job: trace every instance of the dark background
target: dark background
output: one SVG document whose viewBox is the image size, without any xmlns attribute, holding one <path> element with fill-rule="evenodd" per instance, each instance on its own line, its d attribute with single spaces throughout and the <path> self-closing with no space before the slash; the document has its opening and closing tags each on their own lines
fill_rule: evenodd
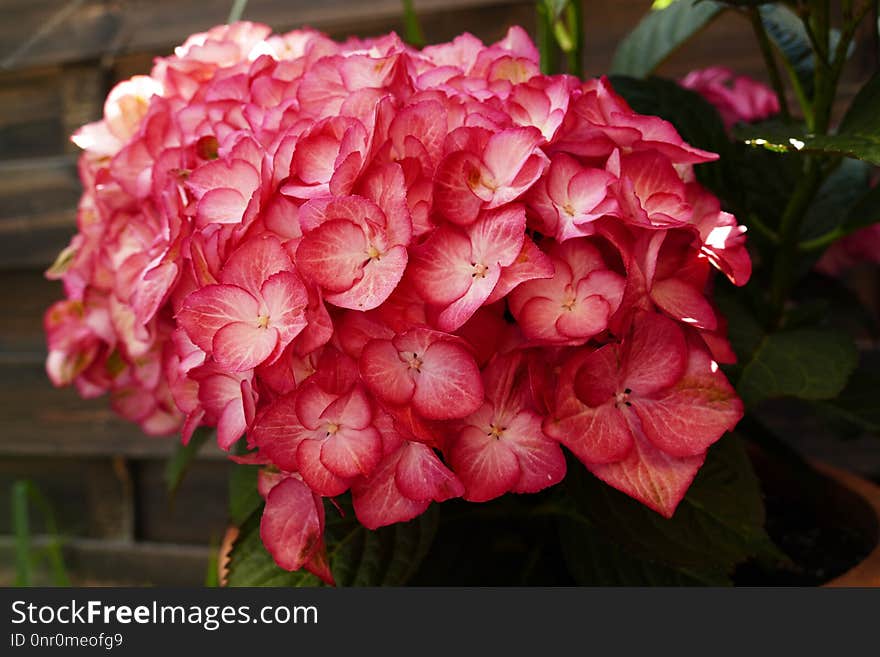
<svg viewBox="0 0 880 657">
<path fill-rule="evenodd" d="M 112 414 L 105 399 L 83 401 L 73 389 L 53 390 L 43 370 L 42 312 L 61 295 L 61 284 L 44 280 L 42 273 L 73 234 L 79 187 L 75 166 L 76 150 L 66 137 L 81 124 L 100 118 L 104 97 L 115 82 L 149 70 L 154 56 L 168 53 L 188 35 L 224 22 L 233 0 L 0 0 L 0 305 L 3 319 L 0 325 L 0 585 L 13 581 L 9 494 L 12 482 L 25 477 L 35 482 L 52 503 L 65 541 L 64 556 L 75 584 L 202 584 L 211 544 L 220 542 L 226 523 L 225 505 L 228 467 L 217 448 L 204 449 L 171 506 L 165 491 L 162 472 L 175 440 L 150 438 Z M 278 32 L 308 24 L 336 36 L 377 34 L 401 29 L 399 0 L 250 0 L 243 18 L 268 23 Z M 533 33 L 534 11 L 531 0 L 415 0 L 428 41 L 437 43 L 467 30 L 488 41 L 502 37 L 509 25 L 520 24 Z M 726 14 L 671 59 L 660 73 L 678 77 L 692 68 L 720 64 L 763 79 L 763 65 L 748 22 Z M 589 0 L 585 1 L 586 69 L 589 75 L 606 72 L 616 44 L 650 6 L 651 0 Z M 804 443 L 817 456 L 870 475 L 880 475 L 880 443 L 875 439 L 831 444 L 807 436 Z M 876 64 L 857 52 L 843 81 L 843 104 Z M 875 304 L 879 296 L 874 271 L 856 272 L 861 296 Z M 32 516 L 33 531 L 42 532 L 40 517 Z"/>
</svg>

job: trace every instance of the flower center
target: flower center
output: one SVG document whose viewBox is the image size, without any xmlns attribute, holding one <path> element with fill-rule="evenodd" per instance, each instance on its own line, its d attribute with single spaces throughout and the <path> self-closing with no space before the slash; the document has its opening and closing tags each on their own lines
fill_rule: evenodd
<svg viewBox="0 0 880 657">
<path fill-rule="evenodd" d="M 614 397 L 616 406 L 619 407 L 622 405 L 629 407 L 632 403 L 628 400 L 630 395 L 632 394 L 632 390 L 630 388 L 626 388 L 623 392 L 617 392 Z"/>
<path fill-rule="evenodd" d="M 326 436 L 328 437 L 336 434 L 340 428 L 338 424 L 331 422 L 325 426 Z"/>
<path fill-rule="evenodd" d="M 377 261 L 381 259 L 381 253 L 376 247 L 371 244 L 367 251 L 367 255 L 369 259 L 373 260 L 377 260 Z"/>
<path fill-rule="evenodd" d="M 406 362 L 409 368 L 420 372 L 420 369 L 422 365 L 422 361 L 416 353 L 412 353 L 411 357 L 406 357 Z"/>
<path fill-rule="evenodd" d="M 489 269 L 489 266 L 479 263 L 471 263 L 473 268 L 472 277 L 475 278 L 485 278 Z"/>
<path fill-rule="evenodd" d="M 493 423 L 490 426 L 487 435 L 495 438 L 496 439 L 500 439 L 503 435 L 507 427 L 501 427 Z"/>
<path fill-rule="evenodd" d="M 263 329 L 268 328 L 270 320 L 269 315 L 263 314 L 258 317 L 257 323 L 257 327 Z"/>
<path fill-rule="evenodd" d="M 572 311 L 575 305 L 576 301 L 576 296 L 573 289 L 571 285 L 567 285 L 564 294 L 562 304 L 562 308 L 568 311 Z"/>
<path fill-rule="evenodd" d="M 575 216 L 575 212 L 574 208 L 571 203 L 566 203 L 563 207 L 564 212 L 569 216 L 571 217 Z"/>
</svg>

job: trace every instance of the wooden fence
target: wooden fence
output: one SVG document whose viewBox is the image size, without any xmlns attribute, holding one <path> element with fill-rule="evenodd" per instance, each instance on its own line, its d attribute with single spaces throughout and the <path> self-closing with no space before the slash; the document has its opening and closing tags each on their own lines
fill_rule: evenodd
<svg viewBox="0 0 880 657">
<path fill-rule="evenodd" d="M 0 334 L 0 585 L 12 579 L 8 492 L 14 479 L 30 478 L 52 502 L 65 540 L 65 556 L 75 582 L 97 584 L 198 584 L 203 581 L 211 541 L 219 541 L 225 526 L 227 464 L 217 449 L 205 449 L 171 505 L 161 475 L 174 441 L 145 437 L 133 426 L 113 416 L 105 399 L 83 401 L 71 389 L 53 390 L 43 371 L 45 351 L 41 322 L 43 310 L 61 295 L 60 285 L 43 279 L 42 272 L 73 234 L 78 187 L 74 148 L 66 137 L 81 124 L 100 118 L 104 96 L 116 81 L 149 70 L 153 56 L 167 53 L 188 35 L 224 21 L 232 0 L 0 0 L 0 211 L 0 304 L 4 308 Z M 401 27 L 398 0 L 250 0 L 244 17 L 267 23 L 280 31 L 307 24 L 336 36 L 376 34 Z M 522 0 L 415 0 L 428 40 L 441 41 L 467 30 L 488 41 L 498 38 L 514 23 L 533 30 L 533 3 Z M 664 66 L 664 73 L 680 75 L 692 67 L 721 63 L 760 77 L 763 68 L 747 22 L 732 16 L 723 18 Z M 608 67 L 615 45 L 649 7 L 651 0 L 588 0 L 585 4 L 587 72 L 600 73 Z M 869 63 L 857 61 L 847 81 L 850 94 Z M 35 532 L 43 530 L 38 518 L 33 518 Z"/>
</svg>

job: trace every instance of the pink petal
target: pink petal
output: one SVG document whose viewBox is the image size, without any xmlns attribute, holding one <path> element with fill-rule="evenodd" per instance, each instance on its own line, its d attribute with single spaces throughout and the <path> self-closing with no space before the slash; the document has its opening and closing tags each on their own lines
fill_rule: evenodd
<svg viewBox="0 0 880 657">
<path fill-rule="evenodd" d="M 676 383 L 684 373 L 687 362 L 687 350 L 683 331 L 674 321 L 656 313 L 640 313 L 634 321 L 631 337 L 625 344 L 623 359 L 625 368 L 624 381 L 636 396 L 644 397 Z"/>
<path fill-rule="evenodd" d="M 471 318 L 476 311 L 485 303 L 495 287 L 500 277 L 501 271 L 497 265 L 492 265 L 485 275 L 473 278 L 471 286 L 464 295 L 439 312 L 435 320 L 435 325 L 441 330 L 450 332 L 456 331 Z"/>
<path fill-rule="evenodd" d="M 581 340 L 594 336 L 606 329 L 608 325 L 608 319 L 611 313 L 611 309 L 607 301 L 599 296 L 591 296 L 585 299 L 577 301 L 570 309 L 563 309 L 555 324 L 557 331 L 561 334 L 574 339 Z"/>
<path fill-rule="evenodd" d="M 342 292 L 349 289 L 361 278 L 363 265 L 368 259 L 368 245 L 365 235 L 360 227 L 346 220 L 330 220 L 304 236 L 296 251 L 296 264 L 300 271 L 307 277 L 325 289 L 332 292 Z"/>
<path fill-rule="evenodd" d="M 325 298 L 328 302 L 340 307 L 363 311 L 374 309 L 383 303 L 394 290 L 403 276 L 408 260 L 407 249 L 403 246 L 395 246 L 384 253 L 378 258 L 367 260 L 362 269 L 362 278 L 346 291 L 327 294 Z"/>
<path fill-rule="evenodd" d="M 677 278 L 668 278 L 660 281 L 655 281 L 651 289 L 651 298 L 657 305 L 662 310 L 677 320 L 701 329 L 712 331 L 717 327 L 717 319 L 711 305 L 703 294 L 695 287 Z"/>
<path fill-rule="evenodd" d="M 705 453 L 684 458 L 675 458 L 654 447 L 648 440 L 636 433 L 631 452 L 625 459 L 618 462 L 603 464 L 587 463 L 588 468 L 598 477 L 607 483 L 644 504 L 667 518 L 671 517 L 705 459 Z"/>
<path fill-rule="evenodd" d="M 232 445 L 240 438 L 247 428 L 243 403 L 240 397 L 229 402 L 222 412 L 217 424 L 217 441 L 220 448 L 224 450 L 229 450 Z"/>
<path fill-rule="evenodd" d="M 548 437 L 543 433 L 540 416 L 530 411 L 522 411 L 506 427 L 501 439 L 507 442 L 517 458 L 520 468 L 520 477 L 512 491 L 519 493 L 534 493 L 562 481 L 566 471 L 565 457 L 558 442 Z"/>
<path fill-rule="evenodd" d="M 351 479 L 340 477 L 328 469 L 321 461 L 321 455 L 325 440 L 305 439 L 299 445 L 297 452 L 298 471 L 307 485 L 319 495 L 327 497 L 334 497 L 343 493 L 350 488 Z"/>
<path fill-rule="evenodd" d="M 543 429 L 547 435 L 557 440 L 567 447 L 585 464 L 611 463 L 624 459 L 632 449 L 633 437 L 627 422 L 622 413 L 611 404 L 606 404 L 596 408 L 584 407 L 581 413 L 557 420 L 549 418 L 544 422 Z"/>
<path fill-rule="evenodd" d="M 461 496 L 464 492 L 464 487 L 452 471 L 445 466 L 432 449 L 422 443 L 410 442 L 400 450 L 400 458 L 395 473 L 395 481 L 402 494 L 414 500 L 431 500 L 439 502 Z"/>
<path fill-rule="evenodd" d="M 727 431 L 733 430 L 743 414 L 743 404 L 730 384 L 712 360 L 702 349 L 691 348 L 687 372 L 678 383 L 650 399 L 632 397 L 632 405 L 640 420 L 646 437 L 658 448 L 674 457 L 689 457 L 701 454 Z"/>
<path fill-rule="evenodd" d="M 325 440 L 321 449 L 320 458 L 323 465 L 330 471 L 341 478 L 352 478 L 358 476 L 368 476 L 382 458 L 382 441 L 379 433 L 373 426 L 362 429 L 355 429 L 343 428 Z"/>
<path fill-rule="evenodd" d="M 187 297 L 177 318 L 189 338 L 204 351 L 211 353 L 214 336 L 223 327 L 234 322 L 251 321 L 256 325 L 259 314 L 259 308 L 256 299 L 242 288 L 231 285 L 209 285 L 193 292 Z"/>
<path fill-rule="evenodd" d="M 271 276 L 261 287 L 260 294 L 266 306 L 269 318 L 269 327 L 274 328 L 279 332 L 280 343 L 285 346 L 291 342 L 306 326 L 305 310 L 309 304 L 308 294 L 300 279 L 295 273 L 288 271 L 281 271 Z"/>
<path fill-rule="evenodd" d="M 471 244 L 471 256 L 473 261 L 487 265 L 497 264 L 507 266 L 514 262 L 522 249 L 526 224 L 525 209 L 522 205 L 512 205 L 493 211 L 486 212 L 468 230 L 468 234 Z"/>
<path fill-rule="evenodd" d="M 412 371 L 407 364 L 401 360 L 401 356 L 397 349 L 389 340 L 372 340 L 364 346 L 359 362 L 360 373 L 365 383 L 378 398 L 390 404 L 399 405 L 407 403 L 412 399 L 415 388 Z"/>
<path fill-rule="evenodd" d="M 432 501 L 428 498 L 414 500 L 403 495 L 398 488 L 395 479 L 395 473 L 399 459 L 398 453 L 393 453 L 382 461 L 370 478 L 357 482 L 352 489 L 352 500 L 355 513 L 359 522 L 369 529 L 373 530 L 383 526 L 410 520 L 423 513 Z"/>
<path fill-rule="evenodd" d="M 252 369 L 268 358 L 278 343 L 278 332 L 273 328 L 260 328 L 255 321 L 249 322 L 235 322 L 227 325 L 220 329 L 214 337 L 212 345 L 212 354 L 218 365 L 231 371 L 237 372 Z"/>
<path fill-rule="evenodd" d="M 237 249 L 231 255 L 224 266 L 220 278 L 222 283 L 235 285 L 246 290 L 258 298 L 263 284 L 273 275 L 282 271 L 290 271 L 293 267 L 291 261 L 280 242 L 273 236 L 247 240 Z"/>
<path fill-rule="evenodd" d="M 445 306 L 462 297 L 470 288 L 473 278 L 473 260 L 471 256 L 471 243 L 468 237 L 459 230 L 449 227 L 438 228 L 424 245 L 416 251 L 411 266 L 411 281 L 418 292 L 427 302 L 440 306 Z"/>
<path fill-rule="evenodd" d="M 209 190 L 198 202 L 196 217 L 198 226 L 203 227 L 213 223 L 220 224 L 236 224 L 241 222 L 250 199 L 243 197 L 237 190 L 226 188 Z"/>
<path fill-rule="evenodd" d="M 460 345 L 448 342 L 437 342 L 429 347 L 421 357 L 422 362 L 413 397 L 413 404 L 416 410 L 427 419 L 448 419 L 464 417 L 475 411 L 483 402 L 483 388 L 479 370 L 472 356 Z"/>
<path fill-rule="evenodd" d="M 546 279 L 552 277 L 555 271 L 551 259 L 542 252 L 529 237 L 525 237 L 521 251 L 513 263 L 503 268 L 498 282 L 486 302 L 487 306 L 506 296 L 520 284 L 530 280 L 539 279 Z"/>
<path fill-rule="evenodd" d="M 323 507 L 317 507 L 311 490 L 302 482 L 294 478 L 288 478 L 273 487 L 267 499 L 260 526 L 260 535 L 263 543 L 278 565 L 287 570 L 296 570 L 302 567 L 313 555 L 323 540 Z"/>
<path fill-rule="evenodd" d="M 538 145 L 545 140 L 539 130 L 530 127 L 509 129 L 492 135 L 488 141 L 482 158 L 497 182 L 503 185 L 510 184 L 526 163 L 529 158 L 536 150 Z"/>
<path fill-rule="evenodd" d="M 483 177 L 482 164 L 477 156 L 464 150 L 452 153 L 442 160 L 435 174 L 434 181 L 434 197 L 435 209 L 451 223 L 466 225 L 475 221 L 484 201 L 475 193 L 473 188 Z"/>
<path fill-rule="evenodd" d="M 477 427 L 467 426 L 453 442 L 449 454 L 450 462 L 454 470 L 465 486 L 464 500 L 481 502 L 493 499 L 513 489 L 522 475 L 519 462 L 515 454 L 505 442 Z"/>
</svg>

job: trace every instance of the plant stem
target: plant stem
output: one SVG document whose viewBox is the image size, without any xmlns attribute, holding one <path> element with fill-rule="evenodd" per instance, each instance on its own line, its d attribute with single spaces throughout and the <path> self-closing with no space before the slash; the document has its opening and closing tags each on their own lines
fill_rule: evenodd
<svg viewBox="0 0 880 657">
<path fill-rule="evenodd" d="M 227 19 L 227 24 L 231 24 L 240 20 L 248 3 L 248 0 L 234 0 L 234 1 Z"/>
<path fill-rule="evenodd" d="M 567 53 L 568 57 L 568 73 L 579 78 L 583 78 L 583 56 L 584 40 L 583 17 L 581 4 L 581 0 L 570 0 L 566 8 L 566 18 L 569 29 L 569 33 L 573 41 L 573 48 Z"/>
<path fill-rule="evenodd" d="M 753 7 L 749 10 L 749 14 L 753 29 L 759 44 L 771 81 L 779 102 L 781 115 L 787 123 L 791 118 L 786 96 L 784 84 L 773 51 L 772 46 L 768 37 L 761 18 L 759 8 Z"/>
<path fill-rule="evenodd" d="M 26 587 L 32 585 L 30 550 L 30 534 L 28 508 L 28 481 L 18 481 L 13 484 L 11 499 L 11 514 L 15 535 L 16 571 L 15 582 L 16 586 Z"/>
<path fill-rule="evenodd" d="M 537 42 L 539 51 L 541 72 L 546 75 L 551 75 L 558 72 L 558 52 L 553 31 L 552 20 L 548 7 L 544 2 L 536 2 Z"/>
<path fill-rule="evenodd" d="M 412 0 L 402 0 L 404 16 L 405 38 L 410 45 L 417 48 L 423 48 L 426 44 L 426 40 L 417 15 L 414 8 Z"/>
</svg>

